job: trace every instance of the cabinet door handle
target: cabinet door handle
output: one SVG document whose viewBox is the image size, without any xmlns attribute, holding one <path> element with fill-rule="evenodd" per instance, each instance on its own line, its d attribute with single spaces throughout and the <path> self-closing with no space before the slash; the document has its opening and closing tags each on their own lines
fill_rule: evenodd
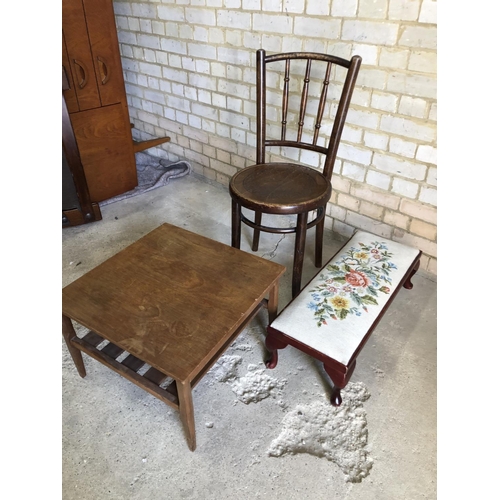
<svg viewBox="0 0 500 500">
<path fill-rule="evenodd" d="M 84 64 L 78 60 L 74 59 L 74 63 L 76 70 L 76 72 L 80 79 L 78 83 L 79 88 L 82 89 L 84 88 L 87 82 L 87 76 Z"/>
<path fill-rule="evenodd" d="M 105 85 L 109 79 L 109 74 L 107 65 L 105 61 L 102 57 L 98 56 L 97 57 L 98 65 L 100 73 L 102 86 L 103 85 Z"/>
</svg>

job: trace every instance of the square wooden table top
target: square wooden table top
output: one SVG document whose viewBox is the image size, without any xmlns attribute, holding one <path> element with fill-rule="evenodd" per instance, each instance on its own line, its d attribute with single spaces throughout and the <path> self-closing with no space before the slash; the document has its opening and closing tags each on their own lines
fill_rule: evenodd
<svg viewBox="0 0 500 500">
<path fill-rule="evenodd" d="M 283 266 L 169 224 L 165 223 L 64 288 L 62 314 L 72 319 L 166 374 L 178 380 L 192 380 L 203 370 L 276 283 L 285 270 Z"/>
</svg>

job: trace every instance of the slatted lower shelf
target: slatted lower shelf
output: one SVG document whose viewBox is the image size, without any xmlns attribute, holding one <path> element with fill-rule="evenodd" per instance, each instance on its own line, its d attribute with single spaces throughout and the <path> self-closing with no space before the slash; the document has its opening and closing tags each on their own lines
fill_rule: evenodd
<svg viewBox="0 0 500 500">
<path fill-rule="evenodd" d="M 78 349 L 107 366 L 167 404 L 178 409 L 179 405 L 176 382 L 165 374 L 153 367 L 146 368 L 149 366 L 143 361 L 110 342 L 100 347 L 106 340 L 94 332 L 91 331 L 81 338 L 75 336 L 71 339 L 71 343 Z M 141 369 L 145 369 L 144 373 L 140 374 Z"/>
</svg>

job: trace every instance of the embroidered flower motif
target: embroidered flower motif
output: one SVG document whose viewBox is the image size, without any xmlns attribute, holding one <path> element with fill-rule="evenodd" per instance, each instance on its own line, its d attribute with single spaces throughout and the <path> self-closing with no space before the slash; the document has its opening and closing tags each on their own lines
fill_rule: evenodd
<svg viewBox="0 0 500 500">
<path fill-rule="evenodd" d="M 363 273 L 358 271 L 352 271 L 348 273 L 347 273 L 345 277 L 346 282 L 347 282 L 356 287 L 364 287 L 368 286 L 369 282 L 369 280 L 367 276 Z"/>
<path fill-rule="evenodd" d="M 365 252 L 358 252 L 354 254 L 354 256 L 355 258 L 361 260 L 367 259 L 369 258 L 369 254 Z"/>
<path fill-rule="evenodd" d="M 334 297 L 329 299 L 330 303 L 334 306 L 335 309 L 349 309 L 349 301 L 345 298 L 340 296 L 336 296 Z"/>
<path fill-rule="evenodd" d="M 398 267 L 390 260 L 394 255 L 388 251 L 387 244 L 376 241 L 367 244 L 361 243 L 356 247 L 352 246 L 333 263 L 326 266 L 323 273 L 319 275 L 319 281 L 314 288 L 309 290 L 312 300 L 307 306 L 314 314 L 318 327 L 328 324 L 326 320 L 343 320 L 350 315 L 359 316 L 368 311 L 368 306 L 378 306 L 377 298 L 379 293 L 390 294 L 392 282 L 389 274 Z"/>
</svg>

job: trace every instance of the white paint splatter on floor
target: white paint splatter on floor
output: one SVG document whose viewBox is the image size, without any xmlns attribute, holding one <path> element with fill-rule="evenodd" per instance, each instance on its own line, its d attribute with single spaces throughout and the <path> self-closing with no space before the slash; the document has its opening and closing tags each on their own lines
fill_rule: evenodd
<svg viewBox="0 0 500 500">
<path fill-rule="evenodd" d="M 342 392 L 343 402 L 340 407 L 334 407 L 326 401 L 316 401 L 310 404 L 299 404 L 283 418 L 281 432 L 277 439 L 273 440 L 267 452 L 269 456 L 279 457 L 286 454 L 307 453 L 321 458 L 323 457 L 337 464 L 344 473 L 346 482 L 359 482 L 368 475 L 373 464 L 373 460 L 366 449 L 368 435 L 366 413 L 362 403 L 370 397 L 365 385 L 359 382 L 349 384 Z"/>
<path fill-rule="evenodd" d="M 376 366 L 373 366 L 371 367 L 377 377 L 382 378 L 386 377 L 385 376 L 385 374 L 383 370 Z"/>
<path fill-rule="evenodd" d="M 245 376 L 238 379 L 232 384 L 232 389 L 239 401 L 248 404 L 252 402 L 256 403 L 270 396 L 274 397 L 281 392 L 287 380 L 273 378 L 266 374 L 267 369 L 259 369 L 259 365 L 248 364 L 248 372 Z"/>
<path fill-rule="evenodd" d="M 245 351 L 247 352 L 252 350 L 254 348 L 249 344 L 238 344 L 234 346 L 234 350 Z"/>
<path fill-rule="evenodd" d="M 205 380 L 209 385 L 213 385 L 214 381 L 224 383 L 232 380 L 237 377 L 237 369 L 238 365 L 242 363 L 242 357 L 235 355 L 224 355 L 216 362 L 207 374 Z"/>
</svg>

